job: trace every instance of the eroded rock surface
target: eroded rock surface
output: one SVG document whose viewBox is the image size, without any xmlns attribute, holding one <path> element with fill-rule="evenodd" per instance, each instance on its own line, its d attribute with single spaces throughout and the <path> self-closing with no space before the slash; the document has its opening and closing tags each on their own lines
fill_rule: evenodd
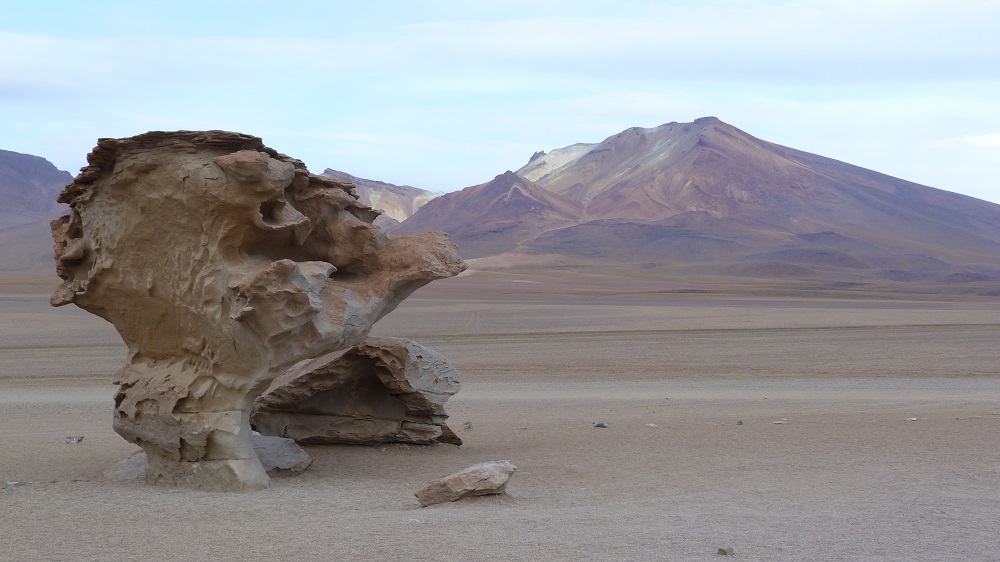
<svg viewBox="0 0 1000 562">
<path fill-rule="evenodd" d="M 468 497 L 504 493 L 508 482 L 517 467 L 509 461 L 493 461 L 474 465 L 451 475 L 432 481 L 415 494 L 422 507 L 455 501 Z"/>
<path fill-rule="evenodd" d="M 461 440 L 446 424 L 445 402 L 460 389 L 460 373 L 438 353 L 411 340 L 392 338 L 369 338 L 360 345 L 348 350 L 327 355 L 294 367 L 274 381 L 271 386 L 257 401 L 252 420 L 253 427 L 262 434 L 289 437 L 300 443 L 332 443 L 365 444 L 393 442 L 421 444 L 440 442 L 461 445 Z"/>
<path fill-rule="evenodd" d="M 128 361 L 116 375 L 114 428 L 120 435 L 142 447 L 148 456 L 147 481 L 209 489 L 239 489 L 267 487 L 268 478 L 251 444 L 249 418 L 254 399 L 292 364 L 361 343 L 374 323 L 420 286 L 461 272 L 466 267 L 450 241 L 439 232 L 413 237 L 388 237 L 372 223 L 378 213 L 359 203 L 350 183 L 309 174 L 302 163 L 265 146 L 258 137 L 222 131 L 153 133 L 122 139 L 101 139 L 88 157 L 89 163 L 59 197 L 71 206 L 71 213 L 52 222 L 57 271 L 63 281 L 50 300 L 55 307 L 72 303 L 113 323 L 129 349 Z"/>
</svg>

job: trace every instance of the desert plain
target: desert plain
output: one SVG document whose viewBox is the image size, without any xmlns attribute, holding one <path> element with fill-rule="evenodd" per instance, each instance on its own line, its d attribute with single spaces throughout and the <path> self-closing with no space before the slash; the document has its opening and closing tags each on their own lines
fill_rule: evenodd
<svg viewBox="0 0 1000 562">
<path fill-rule="evenodd" d="M 315 461 L 300 477 L 273 478 L 270 489 L 246 493 L 211 493 L 109 480 L 106 470 L 138 449 L 111 429 L 113 374 L 123 363 L 126 349 L 111 325 L 72 306 L 54 309 L 47 304 L 56 279 L 9 278 L 0 283 L 0 480 L 0 560 L 964 560 L 1000 560 L 1000 302 L 996 297 L 832 290 L 818 294 L 771 287 L 723 287 L 693 290 L 681 280 L 592 272 L 479 269 L 424 287 L 374 327 L 373 334 L 409 337 L 444 354 L 463 375 L 463 389 L 446 404 L 451 424 L 466 443 L 462 445 L 305 446 Z M 478 462 L 504 459 L 519 466 L 504 494 L 421 508 L 412 494 L 427 482 Z"/>
</svg>

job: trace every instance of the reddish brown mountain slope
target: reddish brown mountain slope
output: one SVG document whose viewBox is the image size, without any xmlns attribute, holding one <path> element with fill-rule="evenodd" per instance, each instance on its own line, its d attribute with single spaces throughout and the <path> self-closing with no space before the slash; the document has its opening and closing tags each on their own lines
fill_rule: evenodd
<svg viewBox="0 0 1000 562">
<path fill-rule="evenodd" d="M 691 123 L 672 123 L 649 129 L 631 128 L 594 145 L 577 145 L 553 152 L 552 160 L 558 160 L 560 151 L 579 151 L 579 146 L 591 148 L 553 169 L 538 165 L 550 158 L 549 154 L 538 157 L 517 172 L 545 188 L 583 202 L 588 218 L 657 221 L 700 210 L 714 217 L 791 233 L 834 231 L 861 234 L 879 239 L 914 240 L 956 234 L 967 242 L 969 236 L 996 242 L 1000 207 L 957 194 L 925 187 L 838 161 L 762 141 L 710 116 Z"/>
<path fill-rule="evenodd" d="M 549 229 L 575 223 L 581 214 L 581 205 L 560 195 L 546 190 L 508 170 L 489 182 L 444 195 L 429 202 L 408 220 L 390 230 L 391 234 L 410 234 L 436 230 L 446 231 L 458 244 L 462 257 L 476 257 L 515 250 L 520 242 L 529 240 Z"/>
<path fill-rule="evenodd" d="M 1000 205 L 908 182 L 845 163 L 763 141 L 711 117 L 689 123 L 672 123 L 650 129 L 632 128 L 593 145 L 576 145 L 537 156 L 519 171 L 543 187 L 578 198 L 584 205 L 587 219 L 618 220 L 615 231 L 634 230 L 633 244 L 621 233 L 615 245 L 630 247 L 625 255 L 642 260 L 681 258 L 694 254 L 709 262 L 714 254 L 722 261 L 732 258 L 735 244 L 747 250 L 728 271 L 792 271 L 806 275 L 818 268 L 867 271 L 877 276 L 902 279 L 948 275 L 942 263 L 950 264 L 952 274 L 973 271 L 989 276 L 1000 272 Z M 581 225 L 525 244 L 537 251 L 573 252 L 574 240 L 582 247 L 594 248 L 593 238 L 607 235 L 600 227 Z M 639 249 L 654 230 L 661 243 L 645 250 Z M 680 254 L 665 249 L 680 245 L 688 249 Z M 710 253 L 724 241 L 722 253 Z M 645 226 L 622 226 L 621 221 Z"/>
</svg>

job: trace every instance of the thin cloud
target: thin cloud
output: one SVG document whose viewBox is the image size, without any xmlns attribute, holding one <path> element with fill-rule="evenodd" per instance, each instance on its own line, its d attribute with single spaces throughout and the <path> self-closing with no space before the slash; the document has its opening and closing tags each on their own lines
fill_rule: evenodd
<svg viewBox="0 0 1000 562">
<path fill-rule="evenodd" d="M 987 149 L 1000 149 L 1000 132 L 975 134 L 964 135 L 941 140 L 932 146 L 949 147 L 965 147 Z"/>
<path fill-rule="evenodd" d="M 148 129 L 229 128 L 263 136 L 268 143 L 317 167 L 336 166 L 353 173 L 371 169 L 415 185 L 470 185 L 525 162 L 531 151 L 600 140 L 623 129 L 715 115 L 762 138 L 948 189 L 956 174 L 934 174 L 965 148 L 995 146 L 982 132 L 1000 130 L 1000 45 L 993 27 L 1000 18 L 1000 3 L 970 0 L 945 3 L 923 0 L 711 0 L 696 2 L 592 1 L 549 3 L 398 2 L 381 5 L 311 3 L 289 7 L 302 25 L 285 29 L 247 9 L 234 18 L 184 23 L 185 12 L 224 9 L 181 1 L 169 9 L 128 11 L 128 22 L 107 22 L 112 8 L 79 10 L 73 18 L 59 14 L 45 23 L 0 32 L 0 93 L 0 147 L 47 156 L 62 168 L 77 168 L 97 137 L 133 135 Z M 952 188 L 995 192 L 996 167 L 984 160 L 961 160 L 966 176 Z M 920 151 L 939 139 L 951 139 L 930 159 Z"/>
</svg>

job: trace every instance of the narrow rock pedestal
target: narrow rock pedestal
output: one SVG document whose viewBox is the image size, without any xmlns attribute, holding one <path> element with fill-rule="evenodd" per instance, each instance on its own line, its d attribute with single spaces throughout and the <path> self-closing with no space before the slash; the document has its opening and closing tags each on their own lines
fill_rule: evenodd
<svg viewBox="0 0 1000 562">
<path fill-rule="evenodd" d="M 297 445 L 293 440 L 272 436 L 252 435 L 251 441 L 260 463 L 267 476 L 294 476 L 302 473 L 311 465 L 312 459 L 307 452 Z M 115 465 L 106 474 L 112 481 L 127 481 L 145 479 L 149 479 L 147 456 L 145 452 L 139 452 Z"/>
</svg>

